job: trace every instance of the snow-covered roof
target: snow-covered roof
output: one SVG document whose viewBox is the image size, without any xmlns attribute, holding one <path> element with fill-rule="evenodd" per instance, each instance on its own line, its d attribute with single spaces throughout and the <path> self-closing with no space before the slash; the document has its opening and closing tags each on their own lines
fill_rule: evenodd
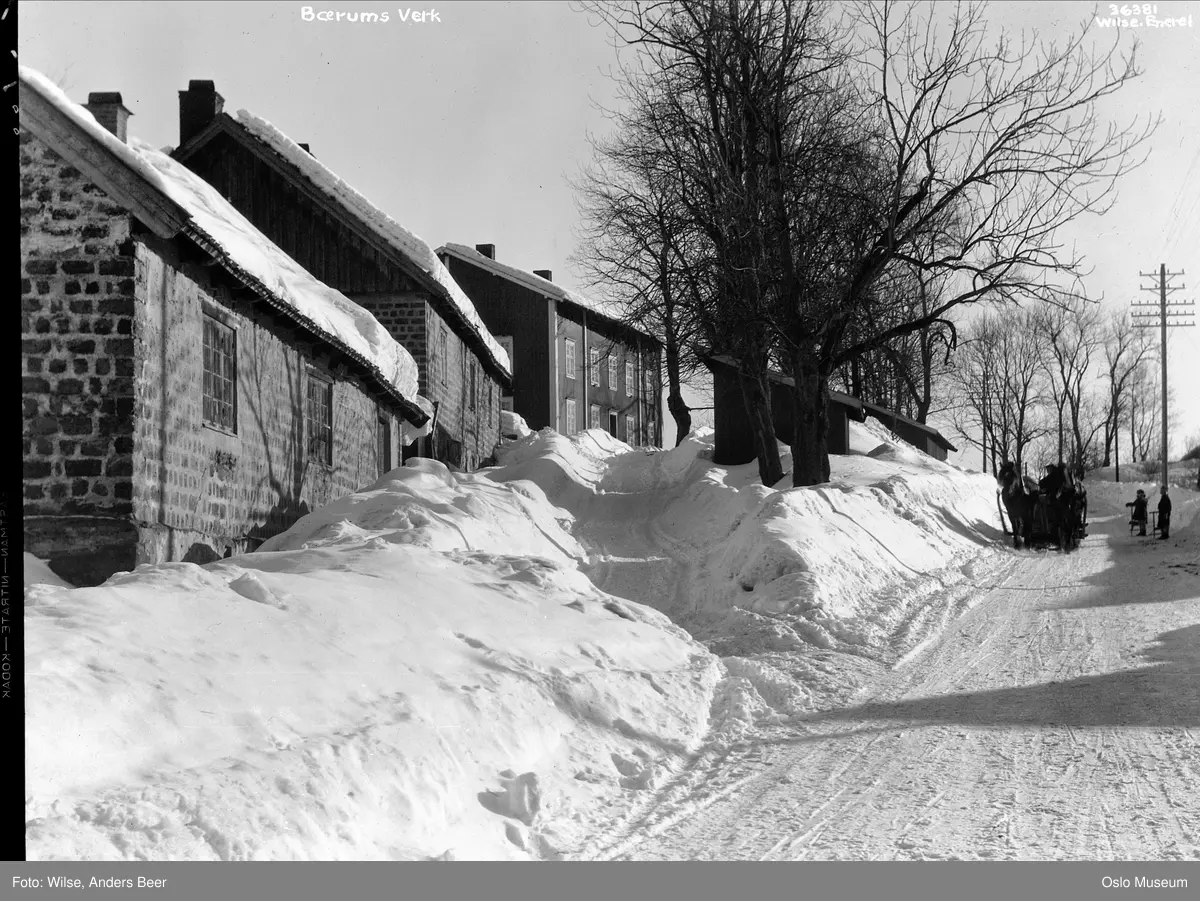
<svg viewBox="0 0 1200 901">
<path fill-rule="evenodd" d="M 438 248 L 437 254 L 444 253 L 484 269 L 494 274 L 519 284 L 548 298 L 580 307 L 590 314 L 599 316 L 619 326 L 637 331 L 621 318 L 620 313 L 608 305 L 565 288 L 531 272 L 501 263 L 480 253 L 471 247 L 454 243 L 448 243 Z"/>
<path fill-rule="evenodd" d="M 248 132 L 298 170 L 314 187 L 358 218 L 390 246 L 402 254 L 430 278 L 444 299 L 450 302 L 470 331 L 474 332 L 493 362 L 511 377 L 510 358 L 484 325 L 471 301 L 454 280 L 428 243 L 402 226 L 269 122 L 243 109 L 238 111 L 236 121 Z"/>
<path fill-rule="evenodd" d="M 395 389 L 417 416 L 418 369 L 413 358 L 367 310 L 314 277 L 269 240 L 204 180 L 151 145 L 132 137 L 127 145 L 98 123 L 88 110 L 70 100 L 60 89 L 37 71 L 21 66 L 19 75 L 22 87 L 36 91 L 90 138 L 144 180 L 146 184 L 178 205 L 188 217 L 184 231 L 227 266 L 234 274 L 310 330 L 357 357 L 376 376 Z"/>
</svg>

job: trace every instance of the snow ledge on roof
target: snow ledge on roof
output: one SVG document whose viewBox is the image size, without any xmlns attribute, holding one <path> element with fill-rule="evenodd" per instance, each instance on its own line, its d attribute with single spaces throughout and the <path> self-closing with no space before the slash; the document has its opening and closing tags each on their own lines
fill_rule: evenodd
<svg viewBox="0 0 1200 901">
<path fill-rule="evenodd" d="M 20 78 L 24 84 L 41 94 L 88 134 L 186 212 L 195 228 L 218 246 L 236 266 L 248 274 L 307 325 L 315 327 L 360 356 L 372 369 L 411 403 L 418 392 L 418 371 L 414 359 L 370 312 L 311 275 L 260 232 L 208 183 L 152 145 L 132 137 L 127 145 L 98 123 L 86 108 L 71 101 L 64 92 L 37 71 L 21 65 Z"/>
<path fill-rule="evenodd" d="M 440 261 L 429 244 L 402 226 L 268 121 L 241 108 L 236 114 L 238 123 L 295 167 L 321 192 L 362 219 L 382 239 L 401 253 L 436 282 L 443 294 L 460 313 L 470 329 L 476 333 L 495 363 L 508 375 L 512 373 L 511 362 L 506 352 L 496 341 L 479 316 L 473 304 Z"/>
</svg>

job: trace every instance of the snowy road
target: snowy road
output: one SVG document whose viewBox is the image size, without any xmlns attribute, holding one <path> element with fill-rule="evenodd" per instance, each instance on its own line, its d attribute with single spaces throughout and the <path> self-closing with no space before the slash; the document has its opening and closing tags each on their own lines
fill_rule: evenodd
<svg viewBox="0 0 1200 901">
<path fill-rule="evenodd" d="M 1161 543 L 1128 538 L 1122 516 L 1092 523 L 1092 534 L 1077 553 L 1029 552 L 1014 555 L 973 604 L 916 654 L 877 673 L 845 703 L 715 753 L 700 753 L 690 765 L 579 856 L 592 859 L 1200 859 L 1200 566 Z M 1179 511 L 1179 529 L 1195 508 Z"/>
</svg>

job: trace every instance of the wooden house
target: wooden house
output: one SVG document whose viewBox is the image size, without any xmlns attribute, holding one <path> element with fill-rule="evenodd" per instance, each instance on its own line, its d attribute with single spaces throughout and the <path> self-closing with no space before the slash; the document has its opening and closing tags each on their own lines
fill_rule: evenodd
<svg viewBox="0 0 1200 901">
<path fill-rule="evenodd" d="M 928 455 L 942 461 L 946 461 L 950 452 L 956 452 L 956 448 L 935 428 L 912 419 L 895 413 L 887 408 L 877 404 L 862 402 L 865 415 L 877 420 L 897 436 Z"/>
<path fill-rule="evenodd" d="M 496 261 L 495 245 L 446 244 L 436 251 L 454 279 L 469 296 L 487 326 L 508 349 L 513 363 L 513 389 L 504 402 L 535 430 L 548 427 L 567 435 L 589 428 L 602 429 L 632 446 L 661 446 L 662 436 L 661 346 L 656 339 L 621 322 L 590 299 L 553 283 L 550 270 L 525 271 Z"/>
<path fill-rule="evenodd" d="M 738 365 L 733 358 L 715 354 L 704 361 L 714 381 L 714 462 L 724 465 L 739 465 L 753 461 L 757 456 L 738 376 Z M 947 452 L 956 450 L 935 428 L 896 414 L 880 405 L 864 402 L 850 395 L 830 390 L 829 395 L 827 448 L 830 454 L 849 454 L 849 421 L 864 422 L 868 416 L 878 420 L 896 435 L 931 456 L 943 461 L 947 459 Z M 794 431 L 794 414 L 791 394 L 795 379 L 773 370 L 767 373 L 771 391 L 771 409 L 777 440 L 790 445 Z"/>
<path fill-rule="evenodd" d="M 211 81 L 190 81 L 188 90 L 179 92 L 180 145 L 172 155 L 207 181 L 252 223 L 315 276 L 360 304 L 382 322 L 418 362 L 421 392 L 435 407 L 432 434 L 415 445 L 415 452 L 463 469 L 472 470 L 490 457 L 498 440 L 501 396 L 510 392 L 511 372 L 507 354 L 489 332 L 466 295 L 446 271 L 428 244 L 396 222 L 318 161 L 306 144 L 297 144 L 266 121 L 241 110 L 235 117 L 223 112 L 223 100 Z"/>
<path fill-rule="evenodd" d="M 713 377 L 714 399 L 714 462 L 723 465 L 740 465 L 753 461 L 757 456 L 738 375 L 739 367 L 733 358 L 722 355 L 713 355 L 704 360 Z M 864 414 L 861 402 L 851 396 L 830 391 L 828 453 L 845 454 L 849 452 L 849 424 L 850 420 L 863 421 Z M 794 434 L 794 416 L 791 392 L 795 380 L 776 371 L 769 371 L 771 409 L 777 440 L 790 445 Z"/>
<path fill-rule="evenodd" d="M 119 94 L 92 94 L 87 109 L 73 103 L 42 75 L 22 67 L 19 74 L 24 546 L 74 584 L 97 584 L 115 572 L 159 561 L 204 562 L 252 549 L 317 506 L 369 484 L 397 464 L 401 445 L 429 427 L 431 405 L 418 397 L 417 364 L 372 315 L 295 264 L 199 178 L 165 154 L 126 136 L 127 111 Z"/>
</svg>

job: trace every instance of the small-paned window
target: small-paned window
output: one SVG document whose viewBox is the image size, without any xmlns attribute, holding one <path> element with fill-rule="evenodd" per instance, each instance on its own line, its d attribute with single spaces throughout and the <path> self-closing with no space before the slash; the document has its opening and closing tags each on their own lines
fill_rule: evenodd
<svg viewBox="0 0 1200 901">
<path fill-rule="evenodd" d="M 634 397 L 636 386 L 635 366 L 633 359 L 627 359 L 625 366 L 625 377 L 626 395 L 630 397 Z"/>
<path fill-rule="evenodd" d="M 332 426 L 333 388 L 332 381 L 310 370 L 307 385 L 307 408 L 308 444 L 309 458 L 328 466 L 332 466 Z"/>
<path fill-rule="evenodd" d="M 575 379 L 576 357 L 574 340 L 567 338 L 565 341 L 565 376 L 570 379 Z"/>
<path fill-rule="evenodd" d="M 389 419 L 381 415 L 377 421 L 377 434 L 379 471 L 381 475 L 391 470 L 391 431 Z"/>
<path fill-rule="evenodd" d="M 600 387 L 600 379 L 599 350 L 595 348 L 591 348 L 589 352 L 590 374 L 590 385 Z"/>
<path fill-rule="evenodd" d="M 564 406 L 564 430 L 563 434 L 567 436 L 573 435 L 576 431 L 577 420 L 576 413 L 576 401 L 573 399 L 566 399 Z"/>
<path fill-rule="evenodd" d="M 205 313 L 203 319 L 203 423 L 235 434 L 237 429 L 237 371 L 236 330 Z"/>
</svg>

